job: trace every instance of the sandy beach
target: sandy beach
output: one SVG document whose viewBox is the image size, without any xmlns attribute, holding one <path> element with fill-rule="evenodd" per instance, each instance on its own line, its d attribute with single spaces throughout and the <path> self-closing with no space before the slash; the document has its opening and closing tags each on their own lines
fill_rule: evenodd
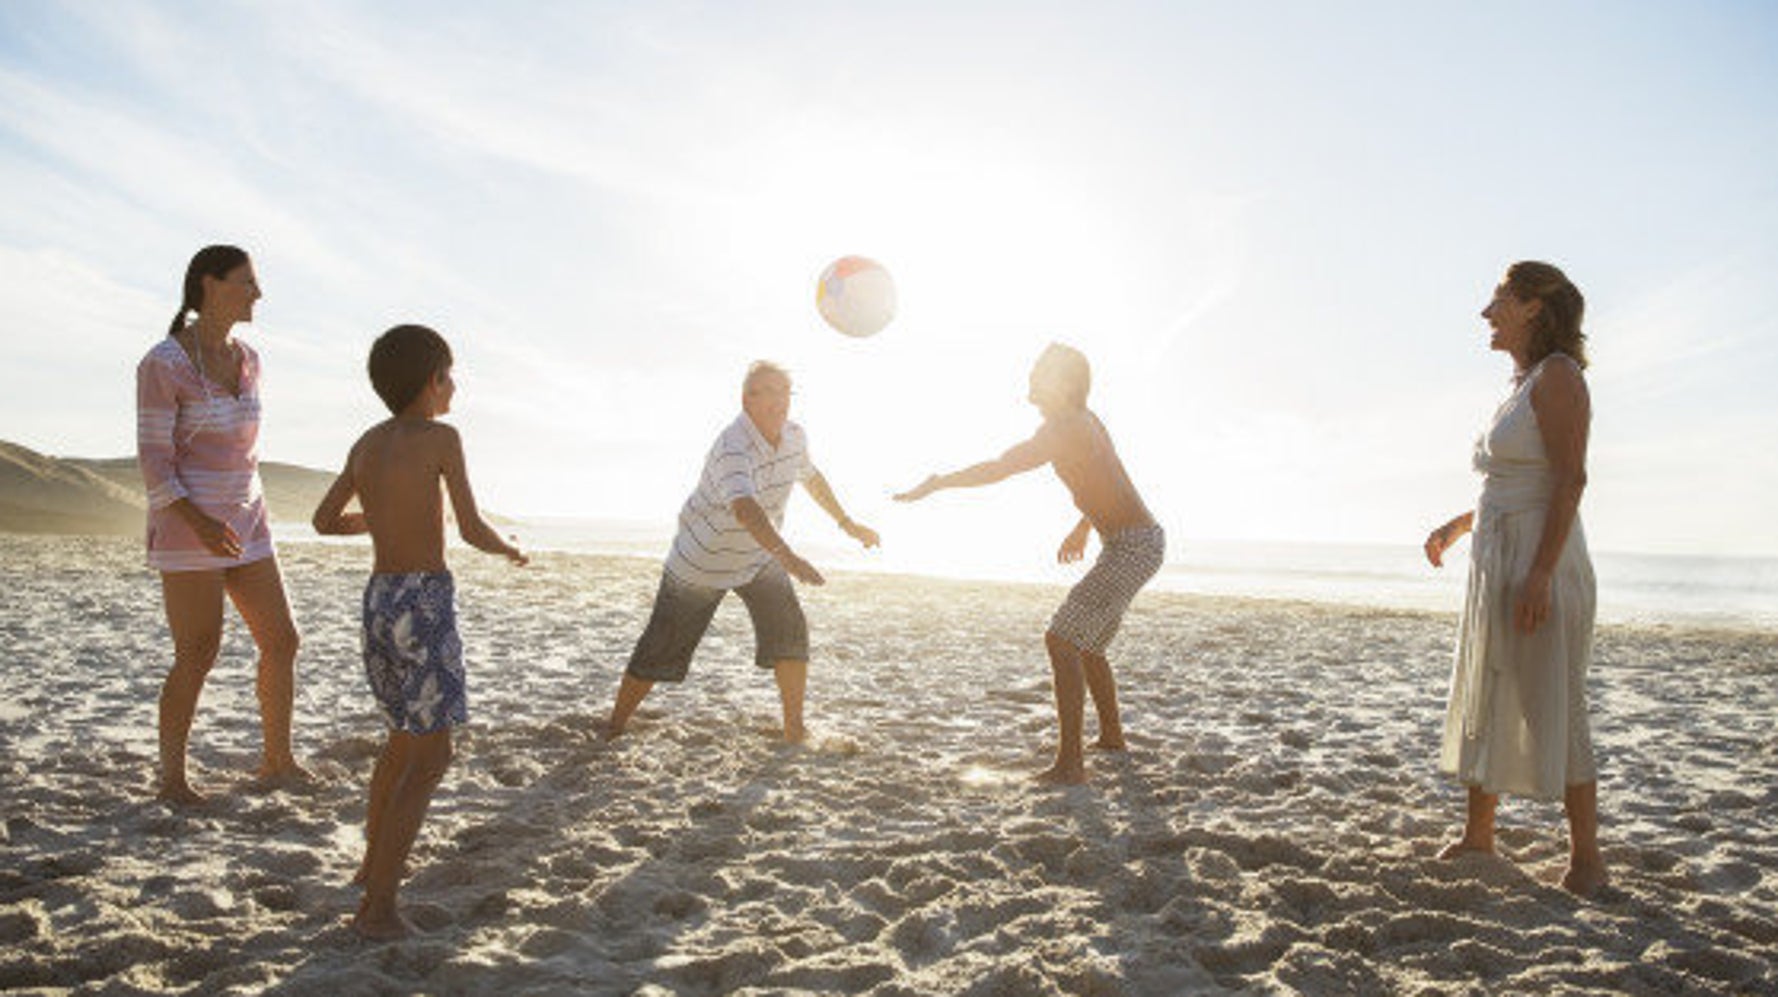
<svg viewBox="0 0 1778 997">
<path fill-rule="evenodd" d="M 297 751 L 318 777 L 306 788 L 264 794 L 246 783 L 259 749 L 251 645 L 235 618 L 193 729 L 194 779 L 216 796 L 199 810 L 173 810 L 153 799 L 156 697 L 170 654 L 155 581 L 132 538 L 0 537 L 0 989 L 32 993 L 384 993 L 839 994 L 1614 994 L 1778 994 L 1778 633 L 1602 627 L 1592 677 L 1605 853 L 1616 882 L 1601 898 L 1581 902 L 1554 887 L 1566 854 L 1560 807 L 1513 800 L 1501 809 L 1500 857 L 1432 858 L 1456 831 L 1462 792 L 1434 772 L 1454 621 L 1450 616 L 1161 594 L 1140 597 L 1113 652 L 1132 750 L 1092 756 L 1087 787 L 1044 789 L 1028 779 L 1048 762 L 1054 721 L 1040 632 L 1060 593 L 1053 588 L 843 574 L 804 595 L 815 634 L 806 749 L 775 743 L 776 690 L 751 664 L 751 633 L 738 599 L 725 604 L 685 686 L 659 688 L 624 739 L 606 745 L 594 735 L 647 610 L 659 569 L 647 560 L 544 554 L 523 571 L 467 552 L 454 554 L 471 684 L 471 721 L 416 847 L 403 899 L 423 936 L 393 944 L 365 944 L 349 933 L 366 785 L 383 733 L 359 665 L 357 604 L 370 557 L 364 547 L 287 543 L 280 554 L 305 642 L 298 662 Z"/>
</svg>

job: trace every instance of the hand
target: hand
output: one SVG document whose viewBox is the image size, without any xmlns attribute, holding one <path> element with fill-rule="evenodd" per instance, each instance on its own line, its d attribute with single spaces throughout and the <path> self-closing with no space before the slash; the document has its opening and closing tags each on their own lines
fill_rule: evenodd
<svg viewBox="0 0 1778 997">
<path fill-rule="evenodd" d="M 218 556 L 232 559 L 240 557 L 244 549 L 243 543 L 232 525 L 201 514 L 191 521 L 192 528 L 207 550 Z"/>
<path fill-rule="evenodd" d="M 921 484 L 910 490 L 895 495 L 894 500 L 900 502 L 913 502 L 925 497 L 938 489 L 939 476 L 935 474 L 928 476 Z"/>
<path fill-rule="evenodd" d="M 880 539 L 875 530 L 847 518 L 841 525 L 841 529 L 868 549 L 880 546 Z"/>
<path fill-rule="evenodd" d="M 530 559 L 516 546 L 517 536 L 509 536 L 507 540 L 512 541 L 503 553 L 508 560 L 516 566 L 521 567 L 528 565 Z"/>
<path fill-rule="evenodd" d="M 825 579 L 811 564 L 786 547 L 780 549 L 776 556 L 791 577 L 806 584 L 818 586 L 825 584 Z"/>
<path fill-rule="evenodd" d="M 1442 567 L 1442 556 L 1454 541 L 1452 536 L 1453 532 L 1451 525 L 1447 523 L 1431 532 L 1425 542 L 1424 551 L 1429 562 L 1434 568 Z"/>
<path fill-rule="evenodd" d="M 1547 571 L 1533 568 L 1521 585 L 1514 611 L 1514 619 L 1517 629 L 1526 634 L 1533 634 L 1548 617 L 1551 605 L 1551 578 Z"/>
<path fill-rule="evenodd" d="M 1083 558 L 1087 544 L 1088 536 L 1087 532 L 1076 530 L 1070 532 L 1063 540 L 1057 554 L 1058 563 L 1067 564 L 1077 562 Z"/>
</svg>

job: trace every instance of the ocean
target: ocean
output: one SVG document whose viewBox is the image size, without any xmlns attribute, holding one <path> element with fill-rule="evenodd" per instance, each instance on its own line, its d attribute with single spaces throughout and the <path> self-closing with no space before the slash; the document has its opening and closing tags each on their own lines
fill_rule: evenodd
<svg viewBox="0 0 1778 997">
<path fill-rule="evenodd" d="M 1459 612 L 1468 571 L 1467 540 L 1448 554 L 1443 569 L 1432 569 L 1418 546 L 1369 544 L 1334 545 L 1207 542 L 1186 545 L 1181 557 L 1162 568 L 1161 585 L 1179 591 L 1294 599 L 1383 607 Z M 1663 624 L 1778 631 L 1778 558 L 1726 558 L 1593 552 L 1601 623 Z"/>
<path fill-rule="evenodd" d="M 1429 567 L 1418 545 L 1263 543 L 1169 537 L 1169 559 L 1153 584 L 1158 589 L 1188 593 L 1454 613 L 1460 609 L 1467 569 L 1467 540 L 1452 550 L 1443 569 Z M 1600 622 L 1778 631 L 1778 558 L 1653 555 L 1594 551 Z M 1066 585 L 1078 578 L 1083 566 L 1056 566 L 1050 551 L 1038 548 L 978 557 L 969 565 L 887 549 L 869 552 L 833 544 L 798 540 L 798 550 L 823 570 L 862 571 Z M 527 519 L 509 526 L 528 549 L 640 557 L 655 560 L 663 557 L 672 535 L 672 524 L 584 519 Z M 305 524 L 277 524 L 279 539 L 314 540 Z"/>
</svg>

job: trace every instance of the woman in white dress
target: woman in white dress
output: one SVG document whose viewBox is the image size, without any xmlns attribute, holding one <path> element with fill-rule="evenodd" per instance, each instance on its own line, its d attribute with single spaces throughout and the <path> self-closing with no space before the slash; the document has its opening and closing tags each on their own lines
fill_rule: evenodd
<svg viewBox="0 0 1778 997">
<path fill-rule="evenodd" d="M 1578 894 L 1591 894 L 1608 880 L 1597 840 L 1596 774 L 1586 712 L 1586 676 L 1590 661 L 1595 607 L 1595 580 L 1577 510 L 1584 488 L 1590 405 L 1584 370 L 1583 296 L 1561 271 L 1548 263 L 1513 263 L 1482 314 L 1492 328 L 1491 349 L 1508 353 L 1516 365 L 1513 388 L 1476 444 L 1473 464 L 1484 480 L 1476 506 L 1433 530 L 1425 542 L 1425 554 L 1436 568 L 1448 548 L 1466 533 L 1474 532 L 1466 603 L 1459 630 L 1439 767 L 1468 787 L 1467 818 L 1462 837 L 1441 851 L 1441 858 L 1494 850 L 1494 818 L 1500 792 L 1564 801 L 1570 832 L 1570 860 L 1561 885 Z"/>
</svg>

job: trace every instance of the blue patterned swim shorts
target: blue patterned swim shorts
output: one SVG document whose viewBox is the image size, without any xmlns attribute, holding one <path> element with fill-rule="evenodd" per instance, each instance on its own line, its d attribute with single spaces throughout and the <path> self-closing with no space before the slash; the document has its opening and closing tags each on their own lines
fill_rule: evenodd
<svg viewBox="0 0 1778 997">
<path fill-rule="evenodd" d="M 363 600 L 363 654 L 368 682 L 392 729 L 415 734 L 428 734 L 467 722 L 465 676 L 462 645 L 457 631 L 453 576 L 447 572 L 371 575 Z"/>
</svg>

